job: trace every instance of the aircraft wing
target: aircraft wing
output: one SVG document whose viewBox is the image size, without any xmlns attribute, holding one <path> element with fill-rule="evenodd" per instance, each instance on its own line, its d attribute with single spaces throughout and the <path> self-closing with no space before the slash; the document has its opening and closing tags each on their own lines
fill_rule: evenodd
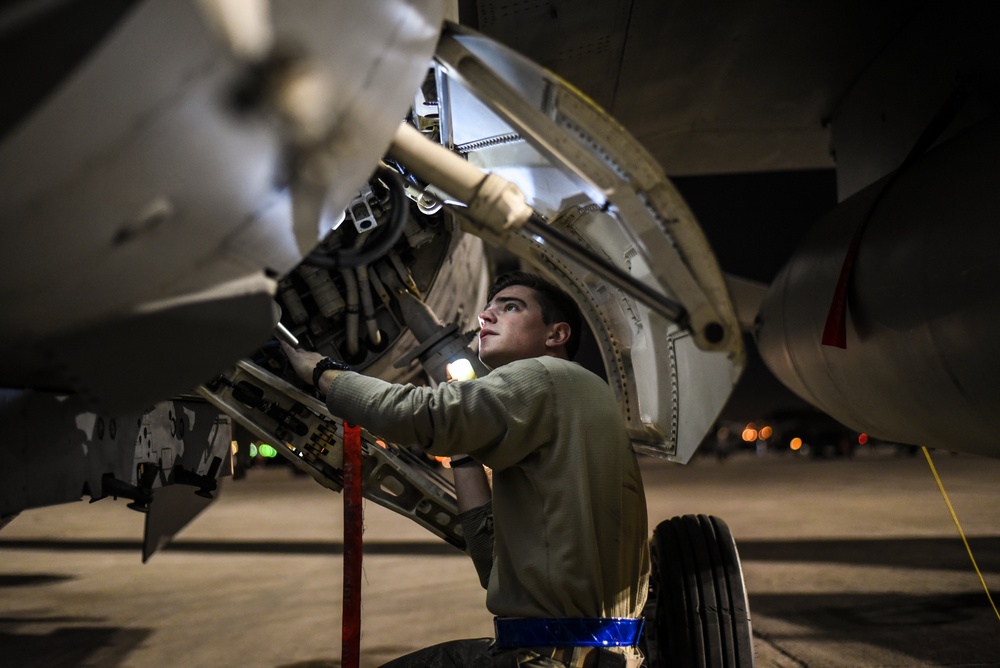
<svg viewBox="0 0 1000 668">
<path fill-rule="evenodd" d="M 565 78 L 613 115 L 654 156 L 669 176 L 833 167 L 835 160 L 830 150 L 830 122 L 841 99 L 859 75 L 913 17 L 919 6 L 901 1 L 778 3 L 760 1 L 692 3 L 648 0 L 558 2 L 532 5 L 494 0 L 462 3 L 461 22 L 507 45 Z"/>
</svg>

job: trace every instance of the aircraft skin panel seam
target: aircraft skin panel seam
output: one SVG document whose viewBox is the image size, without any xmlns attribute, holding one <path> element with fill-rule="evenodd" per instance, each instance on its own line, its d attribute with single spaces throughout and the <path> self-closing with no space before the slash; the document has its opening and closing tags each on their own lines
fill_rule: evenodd
<svg viewBox="0 0 1000 668">
<path fill-rule="evenodd" d="M 676 449 L 679 439 L 680 396 L 676 344 L 676 339 L 671 336 L 668 340 L 667 350 L 669 362 L 671 410 L 670 430 L 668 441 Z"/>
<path fill-rule="evenodd" d="M 621 80 L 621 74 L 625 59 L 626 50 L 625 46 L 628 42 L 630 33 L 632 28 L 632 21 L 635 3 L 633 0 L 629 3 L 628 10 L 628 15 L 625 22 L 625 33 L 619 53 L 619 57 L 617 65 L 615 69 L 616 74 L 607 107 L 609 109 L 614 109 L 617 103 L 618 91 Z"/>
<path fill-rule="evenodd" d="M 612 376 L 614 380 L 614 386 L 622 404 L 626 424 L 632 420 L 632 402 L 629 387 L 625 380 L 628 376 L 621 351 L 615 341 L 606 339 L 594 333 L 606 364 L 608 359 L 612 359 L 614 366 Z M 568 277 L 573 275 L 564 263 L 547 253 L 542 253 L 539 258 L 554 271 Z M 612 327 L 601 311 L 592 301 L 588 300 L 587 308 L 582 310 L 587 314 L 595 315 L 601 320 L 600 327 L 597 331 L 612 331 Z M 585 295 L 589 297 L 589 291 L 585 289 L 579 289 L 576 295 L 578 299 Z"/>
</svg>

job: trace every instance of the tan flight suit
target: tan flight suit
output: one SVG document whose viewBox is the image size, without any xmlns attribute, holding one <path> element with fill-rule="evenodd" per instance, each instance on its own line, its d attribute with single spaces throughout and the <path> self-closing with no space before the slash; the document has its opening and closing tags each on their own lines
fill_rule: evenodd
<svg viewBox="0 0 1000 668">
<path fill-rule="evenodd" d="M 432 388 L 393 384 L 356 374 L 341 374 L 332 384 L 327 399 L 331 412 L 394 442 L 417 445 L 434 455 L 468 454 L 493 470 L 494 559 L 487 586 L 487 608 L 499 617 L 638 617 L 645 601 L 649 570 L 645 498 L 638 466 L 614 394 L 605 382 L 576 363 L 551 357 L 541 357 L 507 363 L 480 379 L 451 383 Z"/>
</svg>

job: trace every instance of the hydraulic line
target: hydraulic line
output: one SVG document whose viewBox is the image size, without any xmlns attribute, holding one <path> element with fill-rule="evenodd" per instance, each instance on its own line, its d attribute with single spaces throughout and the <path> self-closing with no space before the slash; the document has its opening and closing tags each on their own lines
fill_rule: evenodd
<svg viewBox="0 0 1000 668">
<path fill-rule="evenodd" d="M 391 208 L 390 219 L 381 235 L 378 243 L 364 249 L 341 249 L 329 254 L 314 252 L 303 258 L 303 264 L 330 269 L 339 269 L 352 268 L 369 264 L 386 254 L 399 240 L 403 233 L 407 219 L 408 203 L 402 178 L 396 171 L 380 164 L 375 173 L 378 178 L 384 183 L 389 193 L 389 201 Z"/>
<path fill-rule="evenodd" d="M 393 251 L 387 256 L 400 279 L 407 289 L 422 299 L 422 295 L 413 278 L 408 268 L 397 253 Z"/>
<path fill-rule="evenodd" d="M 368 265 L 362 265 L 355 268 L 362 311 L 365 317 L 365 319 L 369 341 L 371 345 L 377 347 L 381 345 L 382 337 L 375 316 L 375 312 L 372 294 L 372 287 L 370 278 Z"/>
<path fill-rule="evenodd" d="M 345 347 L 348 354 L 353 358 L 357 357 L 360 349 L 359 340 L 359 327 L 360 323 L 359 314 L 359 296 L 357 279 L 355 273 L 352 269 L 342 268 L 340 272 L 345 284 L 347 307 L 346 312 L 345 335 Z"/>
<path fill-rule="evenodd" d="M 379 277 L 378 271 L 377 270 L 373 272 L 369 272 L 369 277 L 373 288 L 378 295 L 383 304 L 387 307 L 391 307 L 391 299 L 387 290 Z"/>
</svg>

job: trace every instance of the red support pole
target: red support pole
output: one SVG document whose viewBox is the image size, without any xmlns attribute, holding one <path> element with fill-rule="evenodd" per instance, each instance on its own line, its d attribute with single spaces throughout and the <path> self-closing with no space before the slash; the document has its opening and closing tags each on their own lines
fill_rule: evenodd
<svg viewBox="0 0 1000 668">
<path fill-rule="evenodd" d="M 343 470 L 344 532 L 343 608 L 342 621 L 342 653 L 341 664 L 343 668 L 358 668 L 360 660 L 362 547 L 363 514 L 362 505 L 362 456 L 360 427 L 344 422 L 344 466 Z"/>
</svg>

